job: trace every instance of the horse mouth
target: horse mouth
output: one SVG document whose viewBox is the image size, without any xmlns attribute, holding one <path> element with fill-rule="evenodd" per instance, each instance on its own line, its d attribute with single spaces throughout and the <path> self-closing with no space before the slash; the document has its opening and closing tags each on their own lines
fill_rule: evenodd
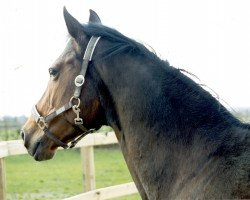
<svg viewBox="0 0 250 200">
<path fill-rule="evenodd" d="M 44 148 L 44 147 L 41 141 L 39 141 L 35 143 L 33 147 L 29 152 L 32 157 L 37 161 L 41 161 L 48 160 L 52 158 L 53 158 L 54 154 L 55 154 L 56 148 L 50 149 Z"/>
<path fill-rule="evenodd" d="M 37 150 L 40 144 L 40 142 L 36 142 L 34 146 L 31 151 L 31 156 L 35 157 L 36 155 Z"/>
</svg>

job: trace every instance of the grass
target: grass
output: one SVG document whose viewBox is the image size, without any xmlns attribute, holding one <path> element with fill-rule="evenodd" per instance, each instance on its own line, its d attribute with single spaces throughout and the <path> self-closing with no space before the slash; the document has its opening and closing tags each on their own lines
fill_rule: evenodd
<svg viewBox="0 0 250 200">
<path fill-rule="evenodd" d="M 7 190 L 7 199 L 12 200 L 49 200 L 53 200 L 66 198 L 83 192 L 83 188 L 82 169 L 79 150 L 66 150 L 62 151 L 58 151 L 57 155 L 52 160 L 40 162 L 36 162 L 28 155 L 14 156 L 6 158 L 6 168 Z M 132 180 L 122 155 L 120 149 L 116 147 L 109 148 L 101 147 L 95 149 L 96 186 L 99 188 L 129 182 Z M 140 199 L 138 195 L 131 195 L 129 196 L 120 198 L 116 198 L 116 200 L 136 200 Z"/>
<path fill-rule="evenodd" d="M 8 129 L 4 130 L 0 130 L 0 141 L 14 140 L 21 139 L 19 132 L 19 130 L 15 130 Z"/>
</svg>

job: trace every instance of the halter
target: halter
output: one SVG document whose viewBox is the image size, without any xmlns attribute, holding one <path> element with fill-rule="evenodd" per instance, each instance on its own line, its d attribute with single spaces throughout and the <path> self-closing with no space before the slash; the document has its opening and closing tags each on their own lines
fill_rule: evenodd
<svg viewBox="0 0 250 200">
<path fill-rule="evenodd" d="M 92 59 L 93 54 L 96 46 L 101 37 L 98 37 L 92 36 L 89 41 L 87 46 L 83 57 L 83 61 L 79 75 L 75 77 L 74 84 L 75 82 L 75 89 L 74 94 L 69 101 L 69 102 L 55 111 L 51 113 L 44 117 L 40 115 L 36 107 L 36 105 L 34 105 L 31 112 L 31 116 L 32 116 L 39 127 L 41 129 L 42 129 L 46 136 L 49 138 L 59 146 L 63 147 L 65 149 L 69 148 L 73 148 L 76 144 L 79 141 L 86 135 L 89 133 L 93 133 L 96 129 L 87 129 L 87 128 L 83 126 L 83 120 L 80 116 L 80 105 L 81 101 L 80 98 L 82 87 L 85 81 L 85 77 L 86 73 L 89 63 Z M 76 117 L 74 120 L 74 127 L 76 127 L 79 131 L 83 131 L 83 133 L 81 134 L 72 141 L 71 141 L 70 145 L 67 144 L 58 139 L 54 134 L 49 131 L 48 127 L 48 123 L 58 116 L 67 111 L 70 110 L 71 108 L 76 115 Z"/>
</svg>

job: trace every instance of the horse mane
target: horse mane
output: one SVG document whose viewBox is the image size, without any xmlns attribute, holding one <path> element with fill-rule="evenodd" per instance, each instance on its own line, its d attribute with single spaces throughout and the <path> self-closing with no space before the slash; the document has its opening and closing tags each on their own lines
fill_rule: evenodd
<svg viewBox="0 0 250 200">
<path fill-rule="evenodd" d="M 200 85 L 198 84 L 190 78 L 183 74 L 181 70 L 174 67 L 170 66 L 168 62 L 160 59 L 157 55 L 142 44 L 134 40 L 127 37 L 116 30 L 105 26 L 100 24 L 94 24 L 92 23 L 83 25 L 83 29 L 84 33 L 90 36 L 100 36 L 106 40 L 112 41 L 113 45 L 111 48 L 106 50 L 97 56 L 97 59 L 105 59 L 119 54 L 126 53 L 130 52 L 142 55 L 147 57 L 159 65 L 166 70 L 166 71 L 172 78 L 180 88 L 175 88 L 174 92 L 180 94 L 171 94 L 174 96 L 176 95 L 178 99 L 177 101 L 173 103 L 176 109 L 184 106 L 184 102 L 179 100 L 179 99 L 183 99 L 187 100 L 193 97 L 194 102 L 188 102 L 186 109 L 199 118 L 204 117 L 204 124 L 209 120 L 210 127 L 205 128 L 213 128 L 222 118 L 225 124 L 221 126 L 227 126 L 228 124 L 237 126 L 238 127 L 250 129 L 250 125 L 243 123 L 232 115 L 221 103 Z M 209 119 L 205 119 L 207 116 L 211 116 Z M 194 108 L 195 109 L 192 111 L 188 109 Z"/>
<path fill-rule="evenodd" d="M 98 58 L 104 59 L 127 52 L 131 52 L 144 55 L 155 61 L 162 62 L 155 53 L 153 50 L 153 52 L 151 51 L 146 47 L 142 44 L 122 34 L 118 31 L 114 29 L 105 26 L 101 24 L 96 24 L 90 23 L 92 24 L 83 25 L 83 29 L 84 33 L 90 36 L 100 36 L 106 40 L 110 40 L 113 44 L 112 48 L 106 50 L 100 54 Z M 167 62 L 164 63 L 167 64 Z"/>
</svg>

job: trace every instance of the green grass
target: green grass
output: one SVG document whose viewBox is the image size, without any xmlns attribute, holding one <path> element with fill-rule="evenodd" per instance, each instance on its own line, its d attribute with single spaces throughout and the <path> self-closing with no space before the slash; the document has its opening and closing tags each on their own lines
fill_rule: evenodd
<svg viewBox="0 0 250 200">
<path fill-rule="evenodd" d="M 19 130 L 13 130 L 10 129 L 6 130 L 0 130 L 0 141 L 14 140 L 21 139 L 19 132 Z"/>
<path fill-rule="evenodd" d="M 78 194 L 83 192 L 83 188 L 82 169 L 79 150 L 65 150 L 63 151 L 58 151 L 57 155 L 52 160 L 40 162 L 36 162 L 33 158 L 28 155 L 14 156 L 6 158 L 6 168 L 7 190 L 7 199 L 14 200 L 18 199 L 19 200 L 25 199 L 26 200 L 50 200 L 61 199 Z M 95 148 L 96 187 L 99 188 L 128 182 L 132 181 L 126 165 L 119 148 L 115 147 L 111 148 L 105 148 Z M 138 195 L 133 195 L 115 199 L 119 200 L 136 200 L 140 199 Z"/>
</svg>

